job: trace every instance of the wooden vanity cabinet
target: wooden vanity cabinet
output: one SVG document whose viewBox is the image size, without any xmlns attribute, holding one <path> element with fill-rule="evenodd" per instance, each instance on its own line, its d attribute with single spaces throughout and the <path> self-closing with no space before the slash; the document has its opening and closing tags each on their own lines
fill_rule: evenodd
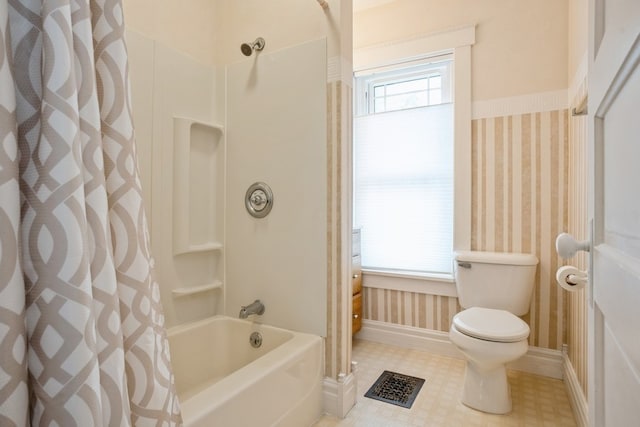
<svg viewBox="0 0 640 427">
<path fill-rule="evenodd" d="M 362 326 L 362 274 L 360 248 L 360 229 L 355 229 L 352 233 L 352 298 L 353 303 L 352 314 L 352 334 L 358 333 Z"/>
</svg>

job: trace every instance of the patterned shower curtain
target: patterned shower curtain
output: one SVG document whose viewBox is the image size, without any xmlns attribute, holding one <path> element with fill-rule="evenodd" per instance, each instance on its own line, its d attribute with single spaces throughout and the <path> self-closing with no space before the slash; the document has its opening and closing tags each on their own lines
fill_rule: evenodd
<svg viewBox="0 0 640 427">
<path fill-rule="evenodd" d="M 149 250 L 148 237 L 135 156 L 121 0 L 0 0 L 0 426 L 74 426 L 181 425 L 181 420 L 170 363 L 162 309 Z"/>
</svg>

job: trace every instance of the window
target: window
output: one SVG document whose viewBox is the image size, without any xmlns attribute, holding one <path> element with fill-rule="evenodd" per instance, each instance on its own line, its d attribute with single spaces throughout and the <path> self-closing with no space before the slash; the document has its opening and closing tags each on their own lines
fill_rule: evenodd
<svg viewBox="0 0 640 427">
<path fill-rule="evenodd" d="M 367 99 L 367 109 L 362 114 L 380 113 L 439 104 L 451 102 L 450 77 L 450 58 L 440 61 L 402 69 L 389 71 L 378 74 L 372 74 L 360 77 L 366 86 L 365 95 Z"/>
<path fill-rule="evenodd" d="M 452 75 L 453 61 L 451 56 L 441 56 L 399 66 L 362 72 L 356 76 L 355 89 L 356 116 L 354 122 L 354 226 L 362 228 L 362 265 L 367 269 L 426 274 L 452 274 L 454 206 L 454 113 L 452 101 Z"/>
</svg>

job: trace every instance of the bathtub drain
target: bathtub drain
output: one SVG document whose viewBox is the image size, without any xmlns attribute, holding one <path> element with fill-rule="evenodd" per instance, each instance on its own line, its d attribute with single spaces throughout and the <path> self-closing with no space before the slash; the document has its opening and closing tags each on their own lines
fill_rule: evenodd
<svg viewBox="0 0 640 427">
<path fill-rule="evenodd" d="M 262 342 L 262 337 L 260 333 L 258 332 L 253 332 L 250 336 L 249 340 L 253 348 L 258 348 L 261 346 Z"/>
</svg>

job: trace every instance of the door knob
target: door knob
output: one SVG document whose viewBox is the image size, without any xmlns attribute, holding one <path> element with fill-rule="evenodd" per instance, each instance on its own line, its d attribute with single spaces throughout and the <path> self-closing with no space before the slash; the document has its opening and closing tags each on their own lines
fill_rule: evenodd
<svg viewBox="0 0 640 427">
<path fill-rule="evenodd" d="M 590 243 L 588 240 L 580 241 L 576 240 L 573 236 L 567 233 L 562 233 L 557 236 L 556 241 L 556 250 L 559 255 L 564 259 L 568 259 L 573 257 L 578 251 L 590 251 Z"/>
</svg>

